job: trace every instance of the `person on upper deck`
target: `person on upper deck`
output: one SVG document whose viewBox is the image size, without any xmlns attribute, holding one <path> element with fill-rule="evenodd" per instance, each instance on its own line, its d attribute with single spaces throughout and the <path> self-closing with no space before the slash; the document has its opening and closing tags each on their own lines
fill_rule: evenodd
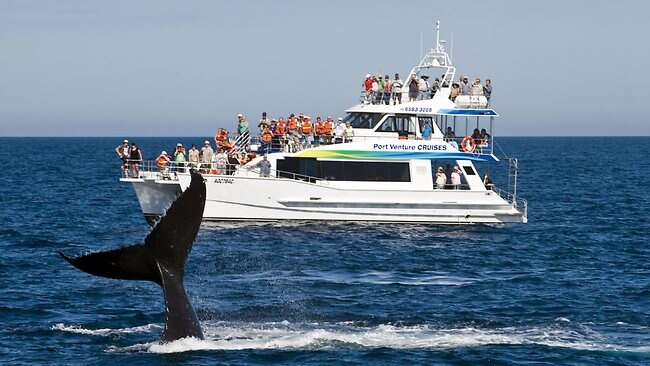
<svg viewBox="0 0 650 366">
<path fill-rule="evenodd" d="M 383 86 L 382 90 L 383 90 L 382 98 L 381 102 L 388 105 L 390 102 L 391 87 L 391 83 L 389 75 L 385 75 L 383 81 Z"/>
<path fill-rule="evenodd" d="M 372 93 L 371 98 L 372 104 L 378 104 L 378 94 L 380 90 L 379 81 L 377 76 L 372 76 L 372 84 L 371 89 Z"/>
<path fill-rule="evenodd" d="M 431 86 L 430 91 L 430 98 L 432 99 L 438 91 L 440 88 L 440 82 L 439 78 L 435 78 L 434 81 Z"/>
<path fill-rule="evenodd" d="M 240 142 L 240 145 L 246 149 L 248 148 L 250 140 L 249 124 L 248 123 L 245 115 L 239 114 L 238 117 L 238 126 L 237 130 L 238 134 L 238 138 Z"/>
<path fill-rule="evenodd" d="M 460 92 L 461 95 L 469 95 L 469 94 L 471 87 L 468 80 L 469 80 L 467 76 L 462 76 L 459 84 Z"/>
<path fill-rule="evenodd" d="M 492 91 L 491 81 L 490 79 L 486 79 L 485 81 L 485 85 L 483 87 L 483 94 L 486 98 L 488 102 L 488 106 L 489 104 Z"/>
<path fill-rule="evenodd" d="M 373 81 L 371 75 L 367 73 L 365 79 L 361 86 L 364 88 L 365 95 L 364 93 L 364 101 L 365 103 L 369 103 L 371 99 L 372 95 L 372 85 Z"/>
<path fill-rule="evenodd" d="M 412 102 L 416 100 L 418 96 L 419 92 L 419 87 L 418 85 L 419 81 L 416 75 L 412 74 L 408 82 L 408 86 L 409 92 L 408 94 L 409 98 L 409 102 Z"/>
<path fill-rule="evenodd" d="M 337 124 L 334 130 L 335 143 L 337 144 L 343 142 L 343 138 L 345 130 L 345 127 L 342 122 L 342 118 L 338 118 Z"/>
<path fill-rule="evenodd" d="M 354 134 L 354 130 L 349 121 L 347 122 L 346 122 L 344 131 L 343 135 L 344 139 L 344 142 L 348 143 L 353 141 Z"/>
<path fill-rule="evenodd" d="M 382 104 L 383 100 L 383 94 L 385 86 L 385 82 L 382 78 L 381 76 L 377 75 L 375 78 L 378 87 L 376 93 L 375 91 L 375 95 L 374 104 Z"/>
<path fill-rule="evenodd" d="M 392 98 L 394 102 L 394 104 L 401 104 L 402 100 L 402 91 L 403 83 L 401 79 L 400 78 L 398 73 L 396 73 L 392 82 L 391 81 L 392 94 Z"/>
<path fill-rule="evenodd" d="M 450 93 L 449 99 L 452 101 L 455 101 L 458 95 L 460 95 L 460 88 L 458 83 L 452 83 L 452 87 Z"/>
<path fill-rule="evenodd" d="M 262 133 L 266 127 L 270 127 L 270 122 L 267 117 L 267 113 L 265 112 L 262 113 L 262 117 L 260 120 L 258 124 L 259 132 Z"/>
<path fill-rule="evenodd" d="M 428 81 L 429 77 L 427 74 L 423 74 L 420 78 L 418 82 L 418 89 L 419 93 L 417 99 L 417 100 L 421 100 L 428 99 L 429 95 L 430 86 Z"/>
<path fill-rule="evenodd" d="M 483 86 L 479 78 L 476 78 L 470 90 L 470 95 L 479 96 L 484 94 Z"/>
</svg>

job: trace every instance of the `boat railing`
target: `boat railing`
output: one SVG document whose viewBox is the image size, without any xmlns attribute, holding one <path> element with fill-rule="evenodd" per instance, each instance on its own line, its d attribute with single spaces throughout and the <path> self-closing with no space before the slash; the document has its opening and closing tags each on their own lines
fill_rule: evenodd
<svg viewBox="0 0 650 366">
<path fill-rule="evenodd" d="M 527 216 L 527 202 L 525 199 L 516 196 L 512 193 L 505 190 L 500 189 L 496 187 L 492 186 L 491 190 L 496 193 L 515 208 L 524 214 L 524 216 Z"/>
</svg>

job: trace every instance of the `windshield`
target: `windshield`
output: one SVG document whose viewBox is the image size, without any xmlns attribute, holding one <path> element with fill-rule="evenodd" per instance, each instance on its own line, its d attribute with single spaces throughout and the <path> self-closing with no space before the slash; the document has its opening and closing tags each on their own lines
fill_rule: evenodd
<svg viewBox="0 0 650 366">
<path fill-rule="evenodd" d="M 378 113 L 360 113 L 349 113 L 344 119 L 344 123 L 350 122 L 350 123 L 353 128 L 357 128 L 372 129 L 376 126 L 383 116 L 382 114 Z"/>
</svg>

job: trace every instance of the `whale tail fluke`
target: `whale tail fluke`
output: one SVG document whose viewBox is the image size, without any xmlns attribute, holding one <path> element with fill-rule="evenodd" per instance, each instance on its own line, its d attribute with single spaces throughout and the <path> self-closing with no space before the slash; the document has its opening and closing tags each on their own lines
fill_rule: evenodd
<svg viewBox="0 0 650 366">
<path fill-rule="evenodd" d="M 206 188 L 201 174 L 192 172 L 190 186 L 178 197 L 146 238 L 144 244 L 137 244 L 117 249 L 89 254 L 72 258 L 59 251 L 59 254 L 70 264 L 87 273 L 108 278 L 130 280 L 145 280 L 155 282 L 162 287 L 165 299 L 166 319 L 162 340 L 167 342 L 186 337 L 204 338 L 199 323 L 185 292 L 183 281 L 185 264 L 200 226 L 206 198 Z"/>
</svg>

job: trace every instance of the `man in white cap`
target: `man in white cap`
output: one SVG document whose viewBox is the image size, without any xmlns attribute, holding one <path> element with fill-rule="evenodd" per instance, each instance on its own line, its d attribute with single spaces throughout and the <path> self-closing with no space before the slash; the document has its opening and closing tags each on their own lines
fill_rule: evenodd
<svg viewBox="0 0 650 366">
<path fill-rule="evenodd" d="M 370 74 L 366 74 L 366 77 L 362 85 L 363 85 L 365 93 L 364 101 L 367 103 L 369 102 L 372 94 L 372 88 L 373 80 Z"/>
<path fill-rule="evenodd" d="M 335 142 L 336 144 L 341 143 L 343 142 L 343 138 L 345 131 L 345 125 L 343 125 L 342 120 L 343 122 L 342 118 L 338 118 L 337 124 L 334 129 Z"/>
<path fill-rule="evenodd" d="M 209 141 L 207 139 L 204 143 L 204 147 L 202 148 L 201 155 L 201 163 L 202 172 L 204 173 L 210 170 L 210 166 L 214 155 L 214 151 L 211 146 Z"/>
<path fill-rule="evenodd" d="M 118 155 L 118 157 L 122 160 L 122 164 L 121 168 L 123 176 L 126 176 L 127 172 L 126 170 L 127 168 L 127 162 L 130 154 L 129 141 L 125 139 L 122 144 L 116 147 L 115 150 Z"/>
<path fill-rule="evenodd" d="M 458 166 L 454 166 L 453 171 L 451 174 L 451 184 L 453 185 L 453 189 L 460 189 L 461 181 L 461 177 L 462 173 Z"/>
</svg>

